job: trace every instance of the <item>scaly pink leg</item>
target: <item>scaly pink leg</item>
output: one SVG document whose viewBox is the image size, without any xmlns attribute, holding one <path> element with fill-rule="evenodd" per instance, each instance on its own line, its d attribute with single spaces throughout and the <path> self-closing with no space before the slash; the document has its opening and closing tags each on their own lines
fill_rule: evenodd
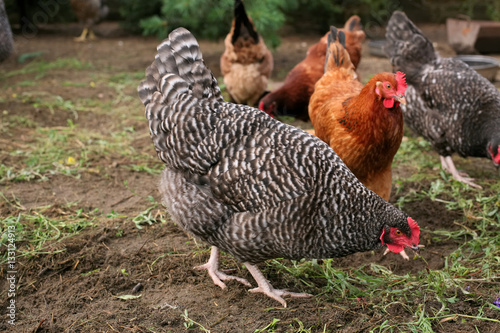
<svg viewBox="0 0 500 333">
<path fill-rule="evenodd" d="M 305 293 L 296 293 L 285 291 L 287 290 L 274 289 L 267 279 L 263 275 L 257 267 L 247 262 L 248 263 L 243 263 L 252 275 L 258 284 L 258 288 L 251 289 L 248 291 L 255 293 L 259 292 L 263 293 L 269 297 L 281 303 L 286 309 L 287 303 L 282 297 L 290 296 L 291 297 L 302 297 L 300 298 L 312 297 L 313 295 Z"/>
<path fill-rule="evenodd" d="M 245 285 L 246 286 L 251 287 L 251 284 L 245 279 L 228 275 L 218 270 L 218 264 L 219 250 L 216 246 L 212 246 L 211 251 L 211 255 L 208 262 L 206 264 L 195 267 L 193 269 L 202 270 L 207 270 L 214 283 L 225 290 L 226 286 L 222 281 L 229 280 L 235 280 Z"/>
<path fill-rule="evenodd" d="M 442 165 L 442 168 L 451 174 L 457 181 L 470 185 L 470 186 L 475 188 L 482 189 L 482 187 L 478 185 L 473 182 L 474 180 L 473 178 L 469 178 L 467 174 L 463 173 L 461 173 L 457 170 L 451 157 L 452 156 L 445 156 L 447 157 L 440 156 L 441 161 Z"/>
</svg>

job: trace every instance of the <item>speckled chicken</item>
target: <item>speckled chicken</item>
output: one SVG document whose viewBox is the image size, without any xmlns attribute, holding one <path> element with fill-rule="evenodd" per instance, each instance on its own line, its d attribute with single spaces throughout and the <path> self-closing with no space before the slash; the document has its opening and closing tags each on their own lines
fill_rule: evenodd
<svg viewBox="0 0 500 333">
<path fill-rule="evenodd" d="M 109 10 L 107 6 L 103 4 L 102 0 L 71 0 L 71 5 L 74 12 L 79 22 L 83 25 L 83 29 L 82 33 L 79 37 L 75 38 L 75 41 L 82 42 L 86 40 L 87 36 L 91 39 L 96 39 L 95 35 L 92 29 L 95 24 L 107 16 Z"/>
<path fill-rule="evenodd" d="M 204 63 L 197 41 L 189 31 L 178 27 L 157 47 L 158 53 L 153 63 L 146 69 L 146 78 L 137 88 L 144 107 L 156 153 L 165 165 L 160 182 L 160 192 L 172 220 L 191 234 L 213 246 L 209 262 L 197 268 L 207 270 L 215 284 L 225 289 L 224 280 L 234 279 L 248 286 L 250 282 L 241 278 L 227 275 L 218 269 L 219 248 L 243 262 L 259 286 L 249 291 L 263 293 L 285 305 L 284 296 L 306 297 L 311 295 L 275 289 L 263 276 L 255 264 L 271 258 L 330 258 L 376 249 L 386 245 L 391 252 L 401 253 L 407 245 L 417 250 L 420 230 L 416 222 L 362 185 L 329 146 L 314 136 L 273 119 L 259 110 L 248 106 L 224 102 L 216 80 Z"/>
<path fill-rule="evenodd" d="M 235 0 L 234 11 L 234 16 L 231 29 L 225 40 L 225 50 L 221 57 L 220 63 L 221 71 L 224 77 L 224 81 L 227 90 L 230 96 L 231 102 L 255 106 L 258 101 L 266 92 L 269 77 L 273 68 L 273 58 L 262 37 L 257 32 L 250 18 L 248 17 L 242 0 Z"/>
<path fill-rule="evenodd" d="M 454 152 L 463 157 L 486 157 L 491 159 L 497 168 L 500 163 L 500 93 L 494 85 L 460 60 L 440 57 L 435 51 L 432 44 L 403 12 L 395 11 L 390 19 L 387 26 L 385 51 L 396 70 L 405 71 L 408 87 L 405 94 L 408 105 L 402 107 L 405 121 L 409 127 L 429 141 L 440 156 L 443 169 L 451 173 L 454 178 L 471 186 L 481 188 L 467 175 L 458 172 L 451 157 Z"/>
</svg>

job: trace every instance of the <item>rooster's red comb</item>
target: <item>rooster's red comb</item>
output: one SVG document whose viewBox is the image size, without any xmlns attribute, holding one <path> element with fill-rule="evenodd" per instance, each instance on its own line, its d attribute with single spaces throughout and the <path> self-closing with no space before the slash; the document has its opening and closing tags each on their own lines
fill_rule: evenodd
<svg viewBox="0 0 500 333">
<path fill-rule="evenodd" d="M 405 75 L 405 73 L 399 71 L 396 73 L 397 89 L 397 93 L 402 95 L 405 93 L 407 86 Z"/>
</svg>

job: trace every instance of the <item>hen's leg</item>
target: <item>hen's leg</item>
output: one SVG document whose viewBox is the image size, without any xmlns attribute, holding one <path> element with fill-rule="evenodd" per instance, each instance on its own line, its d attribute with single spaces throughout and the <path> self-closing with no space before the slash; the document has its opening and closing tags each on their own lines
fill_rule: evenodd
<svg viewBox="0 0 500 333">
<path fill-rule="evenodd" d="M 78 37 L 74 38 L 74 41 L 81 42 L 85 41 L 86 37 L 88 33 L 88 29 L 86 28 L 84 28 L 81 35 Z"/>
<path fill-rule="evenodd" d="M 308 297 L 312 297 L 313 295 L 305 293 L 296 293 L 285 291 L 287 290 L 274 289 L 267 279 L 263 275 L 257 267 L 253 265 L 248 263 L 243 263 L 249 271 L 257 282 L 258 286 L 257 288 L 251 289 L 248 291 L 255 293 L 260 292 L 279 302 L 286 308 L 287 304 L 285 300 L 281 297 L 291 296 L 289 297 L 301 297 L 303 298 Z"/>
<path fill-rule="evenodd" d="M 88 36 L 89 34 L 89 39 L 92 40 L 96 40 L 97 38 L 95 34 L 92 29 L 89 29 L 89 33 Z"/>
<path fill-rule="evenodd" d="M 207 263 L 203 265 L 195 267 L 194 268 L 198 270 L 207 270 L 214 283 L 223 289 L 227 286 L 221 281 L 228 280 L 235 280 L 251 288 L 251 284 L 245 279 L 228 275 L 218 270 L 218 264 L 219 250 L 216 246 L 212 246 L 211 251 L 211 255 Z"/>
<path fill-rule="evenodd" d="M 452 159 L 451 156 L 440 156 L 441 161 L 442 165 L 442 168 L 451 174 L 457 181 L 462 182 L 471 186 L 475 188 L 482 189 L 482 187 L 478 185 L 473 182 L 474 180 L 473 178 L 469 178 L 467 174 L 464 173 L 460 174 L 456 168 Z"/>
</svg>

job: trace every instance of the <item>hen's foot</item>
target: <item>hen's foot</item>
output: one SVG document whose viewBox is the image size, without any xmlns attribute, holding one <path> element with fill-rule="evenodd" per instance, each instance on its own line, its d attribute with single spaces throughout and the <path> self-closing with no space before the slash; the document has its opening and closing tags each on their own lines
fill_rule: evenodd
<svg viewBox="0 0 500 333">
<path fill-rule="evenodd" d="M 88 33 L 88 29 L 86 28 L 84 28 L 81 35 L 78 37 L 74 38 L 74 41 L 79 42 L 84 42 L 86 39 L 86 37 Z"/>
<path fill-rule="evenodd" d="M 218 262 L 219 250 L 216 246 L 212 246 L 211 251 L 211 255 L 209 260 L 206 264 L 194 267 L 194 269 L 201 270 L 207 270 L 209 275 L 212 279 L 214 283 L 220 287 L 225 290 L 226 286 L 222 281 L 231 280 L 235 280 L 245 285 L 246 286 L 251 287 L 251 284 L 245 279 L 229 275 L 224 273 L 218 269 Z"/>
<path fill-rule="evenodd" d="M 98 39 L 93 31 L 94 30 L 90 30 L 89 28 L 89 33 L 88 35 L 90 40 L 94 40 Z"/>
<path fill-rule="evenodd" d="M 456 168 L 452 159 L 451 156 L 445 156 L 447 157 L 440 156 L 442 167 L 445 170 L 451 174 L 454 179 L 460 182 L 467 184 L 472 187 L 480 189 L 482 189 L 482 187 L 474 182 L 475 178 L 470 178 L 467 174 L 463 172 L 459 172 Z"/>
<path fill-rule="evenodd" d="M 283 307 L 287 308 L 287 302 L 282 298 L 288 296 L 292 297 L 296 297 L 303 298 L 312 297 L 313 295 L 305 293 L 296 293 L 278 289 L 273 288 L 271 284 L 265 278 L 257 267 L 253 265 L 248 263 L 244 263 L 246 267 L 252 275 L 258 284 L 257 288 L 250 289 L 249 291 L 253 293 L 262 293 L 275 300 L 281 303 Z"/>
</svg>

